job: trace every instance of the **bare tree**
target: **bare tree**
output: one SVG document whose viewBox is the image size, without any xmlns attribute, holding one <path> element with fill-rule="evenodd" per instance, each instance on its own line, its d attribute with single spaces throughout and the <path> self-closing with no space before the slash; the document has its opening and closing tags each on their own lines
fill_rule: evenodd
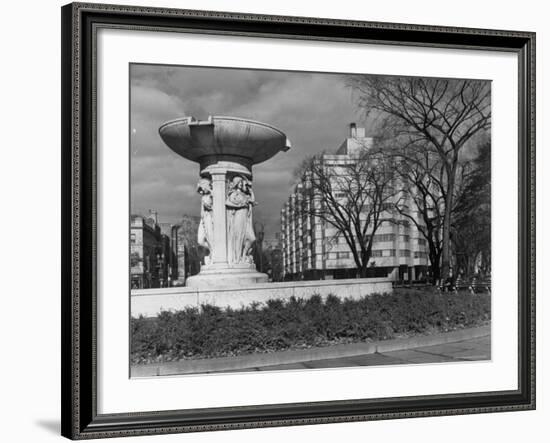
<svg viewBox="0 0 550 443">
<path fill-rule="evenodd" d="M 413 223 L 428 245 L 428 252 L 433 282 L 436 283 L 440 278 L 440 265 L 442 250 L 442 236 L 444 197 L 444 187 L 441 179 L 442 169 L 437 157 L 425 149 L 417 149 L 412 146 L 405 150 L 392 150 L 392 155 L 395 159 L 395 173 L 401 182 L 402 190 L 399 197 L 396 201 L 396 209 L 404 217 Z"/>
<path fill-rule="evenodd" d="M 448 275 L 451 253 L 451 219 L 461 151 L 473 138 L 490 128 L 491 122 L 490 83 L 486 81 L 376 76 L 350 76 L 347 82 L 357 94 L 358 105 L 369 114 L 375 113 L 385 118 L 387 127 L 391 127 L 397 137 L 404 143 L 402 147 L 420 144 L 437 155 L 441 162 L 443 174 L 442 182 L 445 186 L 442 231 L 441 272 L 443 278 Z"/>
<path fill-rule="evenodd" d="M 481 266 L 486 272 L 490 268 L 491 246 L 491 170 L 490 166 L 491 158 L 490 143 L 480 144 L 478 155 L 470 164 L 470 168 L 463 181 L 464 185 L 456 199 L 456 203 L 453 211 L 452 238 L 458 265 L 470 276 L 474 274 L 478 259 L 481 258 Z"/>
<path fill-rule="evenodd" d="M 383 221 L 390 219 L 393 208 L 393 178 L 392 169 L 387 157 L 382 154 L 364 150 L 361 154 L 348 156 L 344 159 L 336 159 L 322 154 L 307 158 L 296 173 L 303 183 L 300 206 L 302 212 L 334 228 L 336 233 L 334 237 L 343 237 L 353 257 L 360 277 L 366 277 L 372 250 L 373 237 Z"/>
<path fill-rule="evenodd" d="M 445 178 L 445 168 L 438 156 L 423 145 L 410 145 L 402 147 L 397 139 L 390 139 L 380 143 L 386 155 L 392 157 L 394 166 L 394 173 L 402 190 L 395 202 L 396 209 L 404 217 L 414 224 L 420 234 L 427 243 L 432 277 L 434 285 L 440 280 L 441 262 L 441 257 L 443 249 L 443 237 L 442 233 L 447 189 Z M 457 177 L 454 192 L 452 213 L 456 213 L 457 199 L 461 194 L 470 169 L 470 163 L 466 161 L 459 161 L 457 168 Z"/>
</svg>

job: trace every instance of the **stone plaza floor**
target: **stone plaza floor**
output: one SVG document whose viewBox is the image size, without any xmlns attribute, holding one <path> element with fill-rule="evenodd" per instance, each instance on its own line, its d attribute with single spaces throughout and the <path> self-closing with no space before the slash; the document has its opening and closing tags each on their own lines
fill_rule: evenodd
<svg viewBox="0 0 550 443">
<path fill-rule="evenodd" d="M 485 360 L 491 359 L 490 335 L 467 340 L 444 344 L 420 347 L 406 350 L 394 351 L 356 356 L 303 362 L 298 363 L 275 365 L 244 369 L 248 370 L 265 371 L 272 370 L 305 369 L 316 369 L 336 367 L 346 367 L 403 364 L 415 364 Z"/>
</svg>

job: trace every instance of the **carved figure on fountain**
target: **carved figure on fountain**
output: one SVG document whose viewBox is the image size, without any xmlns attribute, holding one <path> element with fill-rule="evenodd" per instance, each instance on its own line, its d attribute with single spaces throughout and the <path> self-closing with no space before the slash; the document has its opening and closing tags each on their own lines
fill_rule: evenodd
<svg viewBox="0 0 550 443">
<path fill-rule="evenodd" d="M 253 227 L 252 214 L 252 208 L 256 204 L 251 181 L 244 176 L 236 175 L 230 180 L 226 202 L 227 214 L 227 228 L 228 236 L 227 240 L 228 248 L 228 262 L 231 264 L 254 264 L 251 252 L 254 241 L 256 240 Z"/>
<path fill-rule="evenodd" d="M 213 255 L 214 242 L 213 241 L 213 232 L 214 228 L 213 219 L 213 207 L 212 184 L 210 179 L 205 178 L 201 178 L 197 185 L 197 191 L 201 197 L 201 216 L 198 231 L 198 244 L 209 250 L 209 255 L 205 257 L 205 263 L 209 264 Z"/>
</svg>

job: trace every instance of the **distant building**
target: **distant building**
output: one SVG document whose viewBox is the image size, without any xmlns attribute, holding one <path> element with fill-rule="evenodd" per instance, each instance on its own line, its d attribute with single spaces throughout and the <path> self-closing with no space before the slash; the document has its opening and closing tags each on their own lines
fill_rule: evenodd
<svg viewBox="0 0 550 443">
<path fill-rule="evenodd" d="M 256 241 L 254 245 L 253 254 L 254 262 L 258 271 L 267 274 L 269 281 L 279 282 L 283 280 L 282 253 L 279 233 L 276 233 L 273 238 L 264 238 L 261 242 L 260 239 L 263 238 L 256 233 Z"/>
<path fill-rule="evenodd" d="M 182 286 L 185 284 L 185 280 L 188 275 L 188 256 L 186 244 L 182 239 L 180 233 L 180 229 L 181 225 L 171 225 L 170 235 L 171 241 L 171 259 L 169 264 L 170 266 L 171 286 Z"/>
<path fill-rule="evenodd" d="M 306 191 L 304 182 L 297 182 L 281 213 L 281 236 L 283 273 L 286 280 L 299 280 L 353 278 L 357 277 L 357 268 L 350 249 L 344 238 L 329 224 L 303 210 L 303 200 L 312 198 Z M 405 216 L 396 211 L 391 203 L 384 215 L 385 219 L 374 234 L 372 254 L 369 263 L 368 277 L 390 276 L 393 280 L 418 280 L 426 278 L 428 258 L 426 241 L 413 223 Z M 365 129 L 351 124 L 349 135 L 334 154 L 325 154 L 322 158 L 324 165 L 335 168 L 356 158 L 360 150 L 373 148 L 374 139 L 365 136 Z M 410 215 L 417 216 L 413 209 L 414 205 L 409 197 Z"/>
<path fill-rule="evenodd" d="M 169 251 L 167 256 L 168 274 L 168 286 L 184 286 L 187 274 L 186 270 L 187 256 L 185 243 L 181 238 L 180 232 L 181 224 L 162 223 L 158 223 L 162 233 L 169 239 Z"/>
<path fill-rule="evenodd" d="M 174 228 L 173 234 L 175 235 L 174 242 L 176 246 L 175 251 L 177 251 L 178 263 L 178 284 L 182 284 L 188 277 L 198 274 L 201 268 L 201 264 L 204 263 L 204 257 L 207 251 L 197 244 L 197 234 L 200 221 L 200 217 L 186 214 L 185 213 Z"/>
<path fill-rule="evenodd" d="M 170 237 L 162 233 L 160 227 L 153 218 L 148 218 L 138 215 L 131 215 L 130 240 L 130 283 L 132 289 L 136 289 L 166 287 L 170 285 L 169 263 L 171 254 L 171 246 Z"/>
<path fill-rule="evenodd" d="M 267 272 L 271 280 L 275 282 L 282 281 L 284 278 L 284 272 L 282 258 L 282 250 L 279 245 L 275 247 L 271 246 L 266 250 L 269 260 L 270 266 Z"/>
</svg>

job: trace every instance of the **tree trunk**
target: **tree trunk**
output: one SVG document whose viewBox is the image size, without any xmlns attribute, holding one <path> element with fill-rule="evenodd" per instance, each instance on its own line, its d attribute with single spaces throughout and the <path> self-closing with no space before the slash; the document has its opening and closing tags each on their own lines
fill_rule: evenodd
<svg viewBox="0 0 550 443">
<path fill-rule="evenodd" d="M 440 278 L 440 256 L 435 251 L 431 251 L 430 254 L 430 260 L 432 279 L 432 284 L 436 285 L 438 281 Z M 432 249 L 432 247 L 429 248 Z"/>
<path fill-rule="evenodd" d="M 446 279 L 449 273 L 451 253 L 451 240 L 450 236 L 451 232 L 451 216 L 453 200 L 453 193 L 455 185 L 456 166 L 457 162 L 455 159 L 451 168 L 450 169 L 447 186 L 447 193 L 445 197 L 445 207 L 443 224 L 442 237 L 441 272 L 441 278 Z"/>
<path fill-rule="evenodd" d="M 366 278 L 367 276 L 368 264 L 370 258 L 370 254 L 363 250 L 362 252 L 361 250 L 361 258 L 360 256 L 361 263 L 358 263 L 359 274 L 360 278 Z"/>
</svg>

